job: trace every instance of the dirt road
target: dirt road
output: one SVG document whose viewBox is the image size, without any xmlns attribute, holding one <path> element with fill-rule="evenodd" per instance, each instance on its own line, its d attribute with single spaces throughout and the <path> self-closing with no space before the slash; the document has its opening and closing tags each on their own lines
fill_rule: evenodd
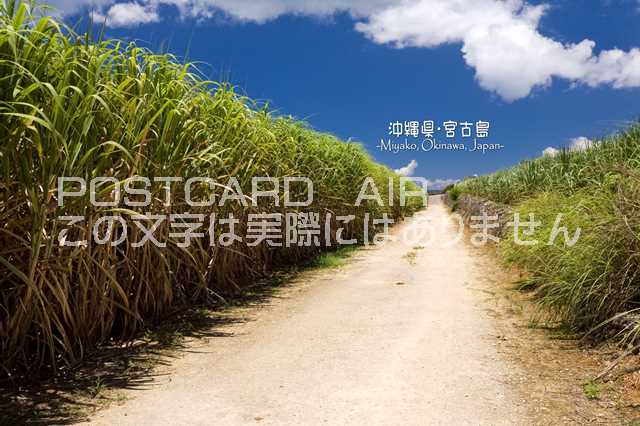
<svg viewBox="0 0 640 426">
<path fill-rule="evenodd" d="M 405 233 L 415 237 L 426 223 L 434 230 L 431 243 L 426 236 L 415 242 L 389 242 L 382 246 L 363 250 L 347 265 L 337 269 L 304 274 L 298 282 L 284 290 L 267 305 L 249 310 L 250 321 L 224 327 L 231 336 L 191 342 L 192 350 L 173 362 L 169 370 L 148 389 L 127 392 L 127 401 L 97 413 L 91 423 L 108 425 L 141 424 L 203 425 L 494 425 L 527 423 L 523 401 L 507 383 L 513 367 L 498 354 L 492 321 L 483 310 L 481 296 L 472 289 L 483 273 L 474 264 L 470 250 L 464 242 L 446 245 L 455 238 L 457 226 L 449 217 L 446 207 L 436 201 L 426 210 L 393 231 L 395 235 Z"/>
</svg>

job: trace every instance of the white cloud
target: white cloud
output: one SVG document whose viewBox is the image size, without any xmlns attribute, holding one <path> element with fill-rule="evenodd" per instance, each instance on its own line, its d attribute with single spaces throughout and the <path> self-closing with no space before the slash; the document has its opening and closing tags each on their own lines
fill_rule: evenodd
<svg viewBox="0 0 640 426">
<path fill-rule="evenodd" d="M 569 140 L 568 150 L 573 151 L 583 151 L 594 146 L 597 143 L 584 136 L 579 136 L 581 137 L 576 137 Z M 548 147 L 543 150 L 543 155 L 548 156 L 556 156 L 560 151 L 559 149 L 552 147 Z"/>
<path fill-rule="evenodd" d="M 57 16 L 62 15 L 64 16 L 82 12 L 87 9 L 94 12 L 94 15 L 104 17 L 104 13 L 105 8 L 113 4 L 116 0 L 49 0 L 45 3 L 54 9 L 47 12 Z"/>
<path fill-rule="evenodd" d="M 428 189 L 433 190 L 439 190 L 443 189 L 448 186 L 459 182 L 459 180 L 457 179 L 436 179 L 434 180 L 429 180 L 428 183 Z"/>
<path fill-rule="evenodd" d="M 418 164 L 416 160 L 412 160 L 405 166 L 395 170 L 395 173 L 401 176 L 413 176 L 417 167 L 418 167 Z"/>
<path fill-rule="evenodd" d="M 129 27 L 149 23 L 158 22 L 160 18 L 155 7 L 149 5 L 143 6 L 137 3 L 119 3 L 110 7 L 106 13 L 93 12 L 92 17 L 95 22 L 105 22 L 112 27 Z"/>
<path fill-rule="evenodd" d="M 113 26 L 124 26 L 158 21 L 157 6 L 161 4 L 176 6 L 182 17 L 206 19 L 221 13 L 236 20 L 262 23 L 286 14 L 323 17 L 342 12 L 351 14 L 357 22 L 354 27 L 376 43 L 392 45 L 399 48 L 408 47 L 435 48 L 445 44 L 460 44 L 464 60 L 474 70 L 477 83 L 485 89 L 494 92 L 508 102 L 527 97 L 533 90 L 551 85 L 554 79 L 564 79 L 575 85 L 601 86 L 609 85 L 615 88 L 640 87 L 640 48 L 625 51 L 614 49 L 594 52 L 596 42 L 586 39 L 574 44 L 561 42 L 542 34 L 539 30 L 540 20 L 550 8 L 545 4 L 532 5 L 523 0 L 223 0 L 141 0 L 137 3 L 114 4 L 114 0 L 50 0 L 65 14 L 78 12 L 92 5 Z"/>
<path fill-rule="evenodd" d="M 176 6 L 183 17 L 206 18 L 211 18 L 217 13 L 223 13 L 236 20 L 263 23 L 287 14 L 323 17 L 330 16 L 340 12 L 350 13 L 356 19 L 365 18 L 378 11 L 393 4 L 397 4 L 400 0 L 326 0 L 322 1 L 304 0 L 140 0 L 140 4 L 147 5 L 154 5 L 163 4 Z M 69 15 L 93 7 L 102 12 L 105 7 L 114 4 L 116 0 L 49 0 L 49 4 L 57 8 L 64 15 Z"/>
<path fill-rule="evenodd" d="M 600 52 L 599 56 L 592 53 L 596 42 L 586 39 L 576 44 L 564 44 L 543 35 L 538 31 L 539 21 L 548 9 L 546 5 L 529 5 L 521 0 L 421 0 L 410 2 L 403 2 L 374 14 L 367 21 L 356 24 L 356 28 L 375 42 L 403 47 L 407 46 L 433 48 L 444 44 L 461 43 L 464 60 L 476 71 L 476 78 L 481 87 L 495 92 L 509 102 L 528 96 L 534 88 L 550 86 L 553 77 L 593 86 L 609 84 L 617 88 L 640 86 L 640 49 L 632 49 L 628 53 L 617 49 Z"/>
<path fill-rule="evenodd" d="M 427 180 L 427 188 L 430 190 L 434 189 L 437 190 L 442 189 L 452 184 L 459 182 L 459 179 L 434 179 L 430 180 Z M 409 177 L 414 176 L 416 170 L 418 166 L 418 162 L 413 159 L 405 166 L 398 169 L 394 170 L 395 173 L 401 176 Z"/>
<path fill-rule="evenodd" d="M 56 16 L 65 16 L 88 11 L 94 22 L 101 24 L 105 21 L 108 26 L 115 27 L 128 27 L 148 23 L 159 22 L 161 18 L 157 10 L 158 5 L 164 0 L 141 0 L 138 2 L 118 3 L 114 0 L 47 0 L 47 4 L 53 9 L 47 12 Z"/>
<path fill-rule="evenodd" d="M 346 12 L 357 18 L 364 18 L 388 6 L 398 3 L 398 0 L 326 0 L 322 1 L 302 0 L 159 0 L 165 3 L 171 3 L 176 4 L 190 16 L 200 16 L 209 17 L 217 10 L 221 10 L 229 16 L 244 21 L 265 22 L 287 14 L 324 17 L 333 15 L 338 12 Z"/>
<path fill-rule="evenodd" d="M 587 149 L 592 147 L 595 143 L 593 141 L 583 136 L 579 136 L 581 137 L 577 137 L 570 140 L 570 145 L 569 149 L 573 151 L 583 151 Z"/>
</svg>

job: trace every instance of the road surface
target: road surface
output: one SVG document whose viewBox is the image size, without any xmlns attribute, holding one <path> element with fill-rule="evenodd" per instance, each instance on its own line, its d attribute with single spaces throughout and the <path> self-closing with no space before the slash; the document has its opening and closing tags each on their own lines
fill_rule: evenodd
<svg viewBox="0 0 640 426">
<path fill-rule="evenodd" d="M 498 354 L 496 332 L 483 307 L 482 295 L 472 288 L 488 270 L 479 268 L 467 243 L 447 244 L 456 239 L 457 227 L 444 205 L 432 197 L 430 207 L 394 229 L 393 234 L 417 237 L 427 225 L 432 231 L 432 241 L 425 235 L 412 242 L 395 241 L 360 251 L 348 265 L 336 269 L 307 273 L 265 305 L 248 309 L 249 321 L 222 327 L 230 336 L 190 342 L 193 350 L 172 362 L 168 372 L 147 389 L 127 391 L 126 402 L 98 412 L 91 420 L 91 424 L 106 425 L 485 425 L 527 424 L 523 401 L 509 385 L 508 378 L 515 368 Z"/>
</svg>

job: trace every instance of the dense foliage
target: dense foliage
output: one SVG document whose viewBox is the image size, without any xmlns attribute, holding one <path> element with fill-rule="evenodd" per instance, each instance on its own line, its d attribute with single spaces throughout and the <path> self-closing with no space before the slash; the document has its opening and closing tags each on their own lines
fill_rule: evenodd
<svg viewBox="0 0 640 426">
<path fill-rule="evenodd" d="M 69 247 L 59 245 L 60 215 L 80 215 L 89 219 L 75 226 L 66 236 L 71 240 L 86 240 L 93 221 L 107 210 L 129 221 L 137 209 L 92 207 L 87 196 L 66 200 L 63 208 L 58 207 L 57 178 L 61 176 L 93 177 L 112 176 L 122 183 L 135 176 L 211 177 L 222 184 L 210 190 L 220 195 L 229 176 L 237 177 L 245 195 L 251 192 L 251 177 L 308 176 L 315 184 L 315 201 L 310 210 L 337 215 L 356 214 L 356 219 L 348 224 L 343 238 L 362 237 L 364 213 L 379 217 L 385 212 L 397 220 L 418 207 L 389 207 L 386 189 L 389 177 L 395 179 L 397 201 L 397 176 L 390 170 L 373 162 L 361 145 L 341 141 L 330 135 L 319 133 L 290 118 L 278 117 L 234 92 L 230 86 L 201 79 L 190 64 L 181 64 L 170 55 L 158 55 L 130 44 L 78 35 L 52 18 L 31 10 L 31 5 L 11 0 L 0 4 L 0 361 L 5 372 L 73 364 L 106 339 L 130 339 L 151 319 L 178 305 L 222 297 L 281 265 L 297 263 L 316 255 L 320 249 L 313 247 L 278 248 L 261 244 L 251 248 L 242 242 L 224 248 L 200 238 L 184 249 L 171 237 L 165 224 L 156 232 L 168 242 L 166 249 L 149 244 L 136 248 L 130 244 Z M 252 211 L 285 213 L 293 210 L 277 206 L 244 207 L 239 200 L 221 207 L 185 208 L 185 193 L 179 188 L 173 191 L 170 208 L 163 205 L 164 188 L 153 188 L 152 209 L 163 213 L 182 212 L 245 216 Z M 355 209 L 353 205 L 364 179 L 373 177 L 386 204 L 382 208 L 370 200 Z M 108 196 L 114 188 L 99 187 L 100 197 Z M 136 227 L 130 226 L 132 240 L 136 240 Z M 246 225 L 244 221 L 239 226 L 240 235 Z"/>
<path fill-rule="evenodd" d="M 640 126 L 634 125 L 625 131 L 594 143 L 585 150 L 564 150 L 553 156 L 544 156 L 494 174 L 464 181 L 456 187 L 459 192 L 475 195 L 511 205 L 523 220 L 528 220 L 531 213 L 540 224 L 527 239 L 539 241 L 534 245 L 519 245 L 514 243 L 513 233 L 501 243 L 502 252 L 508 260 L 526 268 L 531 274 L 525 286 L 536 290 L 540 302 L 553 316 L 580 331 L 585 331 L 636 310 L 640 300 Z M 572 236 L 579 227 L 582 233 L 575 246 L 566 245 L 562 236 L 549 245 L 550 236 L 559 214 L 562 226 L 566 226 Z M 640 326 L 633 321 L 626 321 L 619 335 L 622 339 L 635 340 L 640 332 Z"/>
</svg>

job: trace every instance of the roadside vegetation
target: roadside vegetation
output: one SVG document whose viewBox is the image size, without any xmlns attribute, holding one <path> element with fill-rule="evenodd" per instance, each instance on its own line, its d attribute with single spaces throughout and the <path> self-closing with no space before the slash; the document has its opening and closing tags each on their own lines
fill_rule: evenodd
<svg viewBox="0 0 640 426">
<path fill-rule="evenodd" d="M 524 267 L 530 274 L 521 286 L 535 291 L 541 304 L 552 317 L 579 332 L 597 331 L 591 335 L 612 337 L 600 326 L 614 323 L 618 325 L 615 337 L 629 343 L 639 343 L 640 325 L 634 314 L 640 307 L 640 125 L 633 125 L 627 130 L 595 142 L 584 151 L 562 150 L 554 156 L 545 156 L 524 162 L 512 168 L 489 175 L 466 180 L 455 187 L 455 198 L 466 193 L 513 206 L 514 212 L 520 213 L 521 221 L 528 221 L 531 213 L 541 224 L 532 234 L 521 238 L 529 240 L 538 240 L 539 244 L 528 246 L 514 244 L 513 226 L 500 245 L 502 254 L 508 261 Z M 551 245 L 547 244 L 558 214 L 562 215 L 562 225 L 567 227 L 571 236 L 578 227 L 582 229 L 578 242 L 573 246 L 566 246 L 562 235 Z"/>
<path fill-rule="evenodd" d="M 62 209 L 57 204 L 57 177 L 64 176 L 84 177 L 111 176 L 123 183 L 135 176 L 209 177 L 224 184 L 230 176 L 237 177 L 243 193 L 251 193 L 251 177 L 307 176 L 315 183 L 314 203 L 308 210 L 322 214 L 356 215 L 348 225 L 331 222 L 332 236 L 338 227 L 346 227 L 342 237 L 362 239 L 365 214 L 380 218 L 384 212 L 397 220 L 419 208 L 417 203 L 399 208 L 397 176 L 387 168 L 375 163 L 361 146 L 313 130 L 300 121 L 277 115 L 235 92 L 231 85 L 204 80 L 192 64 L 182 64 L 170 55 L 158 55 L 130 43 L 95 38 L 88 34 L 76 34 L 57 20 L 32 10 L 34 6 L 21 1 L 4 0 L 0 5 L 0 371 L 6 376 L 72 367 L 106 341 L 127 341 L 145 328 L 145 324 L 180 306 L 224 299 L 225 295 L 240 293 L 245 286 L 282 266 L 309 261 L 323 248 L 298 246 L 283 248 L 235 243 L 225 248 L 209 242 L 206 238 L 194 240 L 189 247 L 180 247 L 165 224 L 155 234 L 167 243 L 166 249 L 147 244 L 135 249 L 128 240 L 117 246 L 89 244 L 85 247 L 68 247 L 59 245 L 60 215 L 79 215 L 89 219 L 67 232 L 68 241 L 90 240 L 91 222 L 106 212 L 122 216 L 130 229 L 130 240 L 140 240 L 130 216 L 148 211 L 167 213 L 200 213 L 243 218 L 249 213 L 285 213 L 299 210 L 269 205 L 246 207 L 238 200 L 221 207 L 188 208 L 182 186 L 174 187 L 170 209 L 163 204 L 164 188 L 152 188 L 152 205 L 145 209 L 93 207 L 88 196 L 66 199 Z M 367 176 L 374 178 L 386 207 L 371 201 L 353 207 L 362 184 Z M 386 190 L 389 178 L 394 178 L 395 207 L 390 207 Z M 206 198 L 212 190 L 218 197 L 226 188 L 221 184 L 214 189 L 201 189 L 195 199 Z M 113 186 L 99 187 L 99 199 L 111 194 Z M 306 199 L 302 189 L 292 189 L 292 199 Z M 241 236 L 246 220 L 236 227 Z"/>
</svg>

